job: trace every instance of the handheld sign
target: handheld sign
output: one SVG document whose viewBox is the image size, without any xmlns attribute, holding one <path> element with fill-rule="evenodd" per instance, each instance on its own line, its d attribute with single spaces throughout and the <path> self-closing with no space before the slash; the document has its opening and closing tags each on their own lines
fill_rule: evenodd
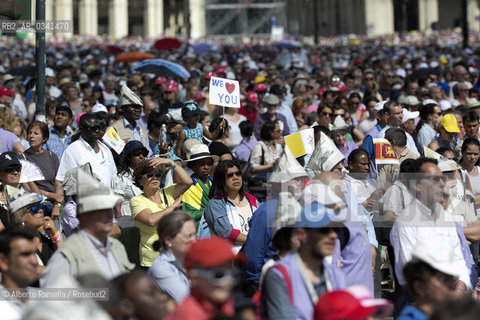
<svg viewBox="0 0 480 320">
<path fill-rule="evenodd" d="M 285 136 L 285 142 L 288 148 L 291 152 L 295 158 L 302 156 L 308 153 L 313 153 L 315 147 L 314 142 L 314 131 L 312 127 L 308 129 L 302 130 L 298 132 Z"/>
<path fill-rule="evenodd" d="M 122 140 L 116 131 L 114 127 L 110 127 L 105 134 L 102 139 L 105 144 L 112 149 L 118 154 L 120 154 L 125 146 L 126 143 Z"/>
<path fill-rule="evenodd" d="M 399 164 L 399 162 L 388 140 L 384 139 L 376 138 L 373 141 L 375 149 L 375 160 L 377 165 L 384 164 Z"/>
<path fill-rule="evenodd" d="M 209 104 L 213 105 L 217 105 L 225 107 L 240 108 L 240 96 L 239 83 L 238 81 L 222 78 L 215 77 L 211 77 L 210 81 L 209 92 Z"/>
</svg>

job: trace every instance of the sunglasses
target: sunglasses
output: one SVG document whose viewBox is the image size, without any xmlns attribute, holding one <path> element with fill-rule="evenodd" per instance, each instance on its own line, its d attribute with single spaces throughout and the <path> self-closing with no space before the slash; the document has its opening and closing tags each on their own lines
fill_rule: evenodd
<svg viewBox="0 0 480 320">
<path fill-rule="evenodd" d="M 241 177 L 242 175 L 240 171 L 234 171 L 236 172 L 231 172 L 226 174 L 226 178 L 231 178 L 235 176 Z"/>
<path fill-rule="evenodd" d="M 89 126 L 83 125 L 85 126 L 81 126 L 85 129 L 92 132 L 97 132 L 101 131 L 102 127 L 99 125 Z"/>
<path fill-rule="evenodd" d="M 373 78 L 365 78 L 365 81 L 372 81 L 375 79 Z"/>
<path fill-rule="evenodd" d="M 142 106 L 136 105 L 130 105 L 129 107 L 135 110 L 141 110 L 142 108 Z"/>
<path fill-rule="evenodd" d="M 9 167 L 4 170 L 7 173 L 11 173 L 15 171 L 16 172 L 21 172 L 22 167 L 21 165 L 17 165 L 15 166 Z"/>
<path fill-rule="evenodd" d="M 31 209 L 32 212 L 36 214 L 40 210 L 41 210 L 45 211 L 46 207 L 45 205 L 41 203 L 42 204 L 32 206 Z"/>
<path fill-rule="evenodd" d="M 147 152 L 146 154 L 145 152 L 141 150 L 136 150 L 138 151 L 133 152 L 133 156 L 137 157 L 141 155 L 143 155 L 145 157 L 147 156 Z"/>
<path fill-rule="evenodd" d="M 207 269 L 199 268 L 194 268 L 195 272 L 202 277 L 206 279 L 211 283 L 214 285 L 218 286 L 222 286 L 235 279 L 236 273 L 234 270 L 222 268 Z"/>
<path fill-rule="evenodd" d="M 322 113 L 323 116 L 328 116 L 329 117 L 333 116 L 333 113 L 323 112 Z"/>
<path fill-rule="evenodd" d="M 87 104 L 82 104 L 82 107 L 88 108 L 90 106 Z"/>
<path fill-rule="evenodd" d="M 156 172 L 154 173 L 148 173 L 143 175 L 143 177 L 148 178 L 146 179 L 150 179 L 154 177 L 158 179 L 160 179 L 163 175 L 163 173 L 161 172 Z"/>
</svg>

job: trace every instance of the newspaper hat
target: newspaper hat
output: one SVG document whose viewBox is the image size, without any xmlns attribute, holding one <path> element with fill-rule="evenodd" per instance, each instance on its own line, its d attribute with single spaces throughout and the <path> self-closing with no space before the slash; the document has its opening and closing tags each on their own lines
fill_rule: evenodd
<svg viewBox="0 0 480 320">
<path fill-rule="evenodd" d="M 430 238 L 419 243 L 412 251 L 412 259 L 420 260 L 426 263 L 435 269 L 441 272 L 455 277 L 459 277 L 464 274 L 469 274 L 470 272 L 464 263 L 457 263 L 453 249 L 444 241 L 439 237 L 437 238 Z"/>
<path fill-rule="evenodd" d="M 67 196 L 76 195 L 77 193 L 78 177 L 78 172 L 81 171 L 90 175 L 97 179 L 99 182 L 100 180 L 93 172 L 91 166 L 91 164 L 87 162 L 87 163 L 69 170 L 66 173 L 63 181 L 61 185 L 61 189 L 64 190 L 64 191 Z"/>
<path fill-rule="evenodd" d="M 119 202 L 123 199 L 121 196 L 114 194 L 112 190 L 109 189 L 82 170 L 78 170 L 77 175 L 77 198 L 78 196 L 77 205 L 77 213 L 80 214 L 98 210 L 111 209 Z"/>
<path fill-rule="evenodd" d="M 278 165 L 276 169 L 270 177 L 269 181 L 275 183 L 284 183 L 297 178 L 308 177 L 308 175 L 303 166 L 301 166 L 288 148 L 284 148 L 284 150 L 279 160 Z"/>
<path fill-rule="evenodd" d="M 333 123 L 333 125 L 331 129 L 332 133 L 334 131 L 341 131 L 346 130 L 350 127 L 348 125 L 340 115 L 338 115 L 335 119 Z"/>
<path fill-rule="evenodd" d="M 300 204 L 290 192 L 280 192 L 278 196 L 278 202 L 277 206 L 275 219 L 272 226 L 271 238 L 273 239 L 279 230 L 285 227 L 295 227 L 297 218 L 303 208 Z"/>
<path fill-rule="evenodd" d="M 448 159 L 444 157 L 440 154 L 425 146 L 424 147 L 424 153 L 425 157 L 434 159 L 438 160 L 438 166 L 442 172 L 446 172 L 459 170 L 463 168 L 457 163 L 454 160 Z"/>
<path fill-rule="evenodd" d="M 6 194 L 7 202 L 10 214 L 13 214 L 21 209 L 32 205 L 41 203 L 44 199 L 43 197 L 35 193 L 28 193 L 24 191 L 11 186 L 7 185 L 5 189 L 6 189 Z"/>
<path fill-rule="evenodd" d="M 320 140 L 317 144 L 309 162 L 308 163 L 308 167 L 316 174 L 325 171 L 331 171 L 337 164 L 345 159 L 345 157 L 338 149 L 330 138 L 325 135 L 325 133 L 321 132 Z"/>
<path fill-rule="evenodd" d="M 123 85 L 121 89 L 120 96 L 116 106 L 117 108 L 118 109 L 124 106 L 132 105 L 136 105 L 143 106 L 143 102 L 142 101 L 132 90 L 125 85 Z"/>
<path fill-rule="evenodd" d="M 385 100 L 377 103 L 376 104 L 374 107 L 374 110 L 377 112 L 381 111 L 382 109 L 383 111 L 384 105 L 387 101 Z"/>
</svg>

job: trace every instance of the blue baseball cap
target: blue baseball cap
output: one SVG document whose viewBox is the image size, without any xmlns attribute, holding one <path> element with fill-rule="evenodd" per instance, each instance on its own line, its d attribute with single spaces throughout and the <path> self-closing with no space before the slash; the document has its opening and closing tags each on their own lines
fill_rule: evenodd
<svg viewBox="0 0 480 320">
<path fill-rule="evenodd" d="M 326 226 L 332 223 L 339 223 L 340 221 L 336 216 L 334 210 L 329 208 L 322 204 L 315 202 L 305 206 L 302 210 L 299 216 L 297 221 L 296 228 L 321 228 Z"/>
<path fill-rule="evenodd" d="M 194 115 L 201 115 L 201 111 L 197 103 L 193 102 L 186 102 L 182 107 L 182 117 L 186 118 Z"/>
</svg>

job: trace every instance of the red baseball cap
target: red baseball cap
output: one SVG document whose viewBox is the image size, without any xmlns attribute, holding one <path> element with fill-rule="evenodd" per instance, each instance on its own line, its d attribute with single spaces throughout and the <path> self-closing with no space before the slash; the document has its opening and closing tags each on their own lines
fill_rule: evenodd
<svg viewBox="0 0 480 320">
<path fill-rule="evenodd" d="M 252 92 L 247 92 L 247 97 L 246 97 L 249 102 L 253 102 L 254 103 L 258 102 L 258 97 L 256 93 L 251 91 Z"/>
<path fill-rule="evenodd" d="M 167 79 L 165 77 L 161 76 L 160 76 L 156 78 L 155 81 L 155 85 L 160 85 L 167 82 Z"/>
<path fill-rule="evenodd" d="M 254 90 L 256 92 L 265 92 L 266 90 L 266 86 L 262 83 L 257 83 L 256 85 L 255 83 Z"/>
<path fill-rule="evenodd" d="M 214 72 L 208 72 L 204 77 L 205 79 L 210 80 L 212 76 L 215 77 L 218 75 Z"/>
<path fill-rule="evenodd" d="M 242 253 L 235 255 L 233 248 L 230 242 L 220 237 L 213 237 L 211 238 L 207 238 L 201 239 L 193 243 L 186 254 L 185 261 L 185 265 L 186 269 L 191 269 L 196 267 L 207 268 L 211 268 L 218 267 L 230 262 L 235 261 L 242 263 L 246 263 L 246 256 Z"/>
<path fill-rule="evenodd" d="M 198 93 L 194 98 L 194 101 L 197 102 L 203 99 L 207 99 L 206 98 L 202 93 Z"/>
<path fill-rule="evenodd" d="M 327 87 L 323 87 L 319 89 L 318 88 L 317 95 L 318 97 L 322 97 L 323 93 L 326 91 L 327 91 L 328 88 Z"/>
<path fill-rule="evenodd" d="M 8 90 L 4 87 L 1 87 L 0 90 L 0 97 L 5 96 L 3 95 L 11 96 L 15 94 L 15 91 L 13 90 Z"/>
<path fill-rule="evenodd" d="M 364 307 L 352 294 L 345 290 L 336 290 L 338 291 L 327 292 L 319 298 L 315 307 L 314 320 L 330 320 L 353 319 L 366 319 L 376 311 L 376 307 Z"/>
<path fill-rule="evenodd" d="M 219 74 L 226 74 L 226 72 L 224 68 L 221 67 L 217 69 L 216 73 Z"/>
<path fill-rule="evenodd" d="M 178 92 L 178 85 L 176 81 L 174 80 L 170 80 L 169 82 L 168 80 L 168 84 L 167 87 L 165 91 L 168 92 Z"/>
</svg>

